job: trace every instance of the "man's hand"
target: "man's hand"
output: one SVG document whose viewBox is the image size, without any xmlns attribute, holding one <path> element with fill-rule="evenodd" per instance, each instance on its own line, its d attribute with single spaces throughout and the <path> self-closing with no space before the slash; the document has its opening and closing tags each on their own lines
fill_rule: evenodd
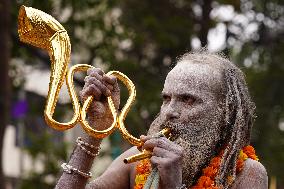
<svg viewBox="0 0 284 189">
<path fill-rule="evenodd" d="M 158 169 L 160 174 L 160 187 L 164 189 L 175 189 L 181 186 L 182 184 L 182 168 L 183 152 L 183 148 L 180 146 L 171 141 L 164 137 L 156 138 L 157 137 L 143 136 L 143 135 L 139 138 L 144 142 L 143 149 L 149 150 L 153 151 L 152 157 L 150 159 L 152 165 L 157 166 Z"/>
<path fill-rule="evenodd" d="M 120 89 L 119 89 L 116 77 L 112 76 L 107 76 L 101 69 L 97 68 L 92 68 L 87 71 L 87 75 L 85 78 L 85 84 L 82 91 L 80 92 L 80 96 L 82 103 L 86 100 L 89 95 L 94 97 L 93 103 L 87 111 L 88 118 L 91 124 L 95 124 L 95 128 L 100 130 L 108 128 L 113 122 L 113 117 L 110 110 L 108 106 L 107 97 L 111 96 L 115 106 L 117 110 L 120 102 Z"/>
</svg>

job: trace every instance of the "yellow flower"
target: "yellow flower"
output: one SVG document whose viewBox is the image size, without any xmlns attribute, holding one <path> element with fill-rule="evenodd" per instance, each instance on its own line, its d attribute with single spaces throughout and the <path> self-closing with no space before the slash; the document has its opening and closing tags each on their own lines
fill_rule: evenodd
<svg viewBox="0 0 284 189">
<path fill-rule="evenodd" d="M 146 181 L 149 174 L 138 174 L 137 176 L 136 174 L 135 181 L 136 185 L 141 184 L 143 184 L 143 186 Z"/>
<path fill-rule="evenodd" d="M 244 150 L 241 150 L 239 155 L 239 159 L 246 161 L 245 160 L 249 157 L 242 151 Z"/>
</svg>

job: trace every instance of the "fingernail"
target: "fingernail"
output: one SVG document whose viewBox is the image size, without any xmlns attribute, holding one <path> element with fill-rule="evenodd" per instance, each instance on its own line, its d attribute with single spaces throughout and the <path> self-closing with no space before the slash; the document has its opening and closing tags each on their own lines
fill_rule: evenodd
<svg viewBox="0 0 284 189">
<path fill-rule="evenodd" d="M 146 138 L 146 136 L 145 135 L 141 135 L 140 138 L 140 139 L 144 141 Z"/>
<path fill-rule="evenodd" d="M 106 96 L 110 96 L 111 94 L 110 90 L 106 90 Z"/>
</svg>

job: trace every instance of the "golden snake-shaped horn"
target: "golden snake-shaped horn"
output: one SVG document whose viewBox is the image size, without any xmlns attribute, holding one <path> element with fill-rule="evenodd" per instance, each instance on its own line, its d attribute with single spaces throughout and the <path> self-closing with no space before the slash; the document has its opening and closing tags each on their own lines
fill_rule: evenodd
<svg viewBox="0 0 284 189">
<path fill-rule="evenodd" d="M 51 72 L 48 95 L 44 114 L 46 122 L 52 127 L 58 130 L 65 130 L 70 128 L 74 126 L 78 121 L 80 117 L 80 112 L 78 99 L 73 95 L 71 95 L 71 99 L 73 104 L 74 112 L 73 118 L 69 122 L 65 123 L 60 123 L 56 121 L 52 118 L 54 112 L 58 97 L 60 89 L 61 88 L 67 72 L 67 67 L 70 59 L 71 47 L 69 37 L 66 31 L 60 23 L 56 21 L 53 17 L 39 10 L 35 9 L 29 7 L 21 6 L 19 13 L 18 22 L 18 30 L 19 36 L 21 41 L 43 49 L 48 51 L 52 63 L 51 66 Z"/>
<path fill-rule="evenodd" d="M 86 132 L 92 136 L 98 138 L 104 138 L 113 132 L 115 128 L 118 128 L 121 132 L 124 138 L 134 145 L 141 146 L 141 141 L 130 134 L 126 129 L 123 122 L 129 110 L 135 99 L 136 93 L 135 87 L 131 80 L 125 75 L 117 71 L 108 72 L 107 75 L 114 75 L 125 84 L 129 92 L 129 98 L 127 101 L 120 114 L 116 111 L 111 97 L 108 97 L 108 103 L 113 116 L 113 122 L 111 126 L 104 130 L 96 130 L 91 127 L 86 120 L 86 112 L 94 98 L 92 96 L 88 97 L 81 108 L 77 95 L 76 95 L 73 83 L 73 76 L 76 71 L 86 71 L 90 68 L 94 68 L 92 66 L 84 64 L 75 65 L 68 70 L 68 66 L 70 59 L 71 47 L 69 37 L 67 32 L 61 24 L 51 16 L 39 10 L 29 7 L 21 6 L 18 18 L 18 32 L 21 41 L 43 49 L 48 51 L 51 62 L 51 73 L 48 94 L 44 114 L 45 119 L 48 125 L 53 128 L 59 130 L 66 130 L 72 128 L 79 122 Z M 65 79 L 73 106 L 74 112 L 72 119 L 66 123 L 61 123 L 53 119 L 53 116 L 58 98 L 59 92 Z"/>
</svg>

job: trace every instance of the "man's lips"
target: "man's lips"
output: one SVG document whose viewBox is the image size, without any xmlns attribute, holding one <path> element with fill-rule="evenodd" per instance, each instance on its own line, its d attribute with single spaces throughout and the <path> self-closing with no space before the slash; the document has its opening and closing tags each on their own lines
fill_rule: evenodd
<svg viewBox="0 0 284 189">
<path fill-rule="evenodd" d="M 165 123 L 160 126 L 160 130 L 164 129 L 165 128 L 170 128 L 171 130 L 171 137 L 174 141 L 180 134 L 180 129 L 179 125 L 182 125 L 179 123 L 167 122 Z"/>
</svg>

